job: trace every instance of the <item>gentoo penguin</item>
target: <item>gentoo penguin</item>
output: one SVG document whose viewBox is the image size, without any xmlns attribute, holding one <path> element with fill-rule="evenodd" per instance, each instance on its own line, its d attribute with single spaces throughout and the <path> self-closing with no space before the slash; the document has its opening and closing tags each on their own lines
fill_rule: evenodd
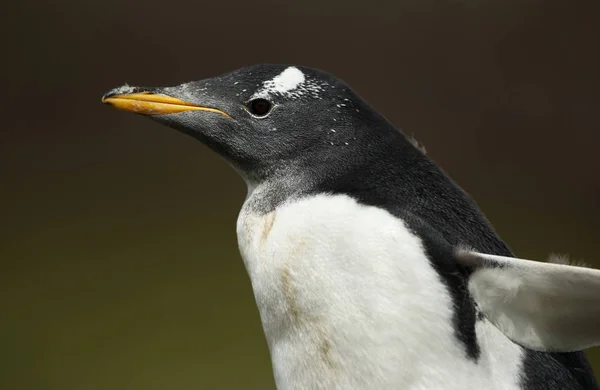
<svg viewBox="0 0 600 390">
<path fill-rule="evenodd" d="M 600 271 L 550 262 L 543 263 L 514 258 L 508 247 L 498 236 L 471 198 L 410 140 L 341 81 L 324 72 L 310 68 L 282 65 L 255 65 L 210 79 L 165 88 L 119 87 L 105 94 L 101 100 L 115 107 L 145 115 L 194 137 L 226 159 L 246 181 L 249 191 L 238 218 L 237 231 L 240 252 L 250 278 L 271 355 L 276 385 L 281 389 L 598 389 L 591 367 L 580 350 L 600 343 Z"/>
</svg>

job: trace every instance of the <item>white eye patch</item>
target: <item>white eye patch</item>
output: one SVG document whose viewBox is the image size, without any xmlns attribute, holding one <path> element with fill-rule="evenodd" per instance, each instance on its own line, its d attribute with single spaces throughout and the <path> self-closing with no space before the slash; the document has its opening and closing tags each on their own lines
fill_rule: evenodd
<svg viewBox="0 0 600 390">
<path fill-rule="evenodd" d="M 288 67 L 281 73 L 270 80 L 265 81 L 262 88 L 253 95 L 251 99 L 261 98 L 265 98 L 272 94 L 289 95 L 293 95 L 293 91 L 297 89 L 305 80 L 305 74 L 296 67 Z"/>
</svg>

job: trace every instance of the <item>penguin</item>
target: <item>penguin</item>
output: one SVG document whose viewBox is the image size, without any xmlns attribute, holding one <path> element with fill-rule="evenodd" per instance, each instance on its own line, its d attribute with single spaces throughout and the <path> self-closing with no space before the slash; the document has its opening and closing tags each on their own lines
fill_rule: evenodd
<svg viewBox="0 0 600 390">
<path fill-rule="evenodd" d="M 516 258 L 471 198 L 418 147 L 340 79 L 318 69 L 289 65 L 255 65 L 205 80 L 185 83 L 174 87 L 119 87 L 103 95 L 102 101 L 119 109 L 141 114 L 195 138 L 226 160 L 245 180 L 248 191 L 236 224 L 239 250 L 250 279 L 270 353 L 276 386 L 284 389 L 599 389 L 592 370 L 581 349 L 600 344 L 600 271 L 558 262 L 540 262 Z"/>
</svg>

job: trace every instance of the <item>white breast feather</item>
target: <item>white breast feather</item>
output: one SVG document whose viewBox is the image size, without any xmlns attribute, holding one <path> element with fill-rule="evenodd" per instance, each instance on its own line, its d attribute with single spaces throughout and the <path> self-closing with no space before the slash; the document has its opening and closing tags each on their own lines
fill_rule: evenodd
<svg viewBox="0 0 600 390">
<path fill-rule="evenodd" d="M 468 359 L 463 345 L 456 339 L 452 325 L 453 303 L 446 288 L 426 257 L 420 239 L 410 232 L 402 221 L 382 209 L 360 205 L 348 196 L 320 195 L 286 203 L 269 214 L 253 213 L 247 205 L 241 211 L 237 227 L 240 250 L 250 277 L 272 358 L 276 384 L 281 389 L 517 389 L 523 351 L 485 320 L 477 323 L 477 332 L 481 353 L 478 363 Z"/>
</svg>

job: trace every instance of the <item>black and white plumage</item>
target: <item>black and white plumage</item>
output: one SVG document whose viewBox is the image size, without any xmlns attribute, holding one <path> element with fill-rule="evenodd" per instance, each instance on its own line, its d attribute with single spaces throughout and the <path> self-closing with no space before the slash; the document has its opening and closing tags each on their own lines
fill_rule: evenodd
<svg viewBox="0 0 600 390">
<path fill-rule="evenodd" d="M 214 78 L 167 88 L 120 87 L 107 93 L 102 100 L 122 109 L 144 114 L 195 137 L 222 156 L 242 175 L 248 185 L 248 195 L 239 216 L 237 230 L 240 251 L 250 277 L 270 351 L 277 386 L 282 389 L 316 388 L 342 389 L 598 389 L 593 373 L 583 353 L 575 351 L 600 343 L 600 270 L 525 261 L 515 258 L 478 209 L 475 203 L 408 139 L 343 83 L 326 73 L 309 68 L 278 65 L 256 65 Z"/>
</svg>

